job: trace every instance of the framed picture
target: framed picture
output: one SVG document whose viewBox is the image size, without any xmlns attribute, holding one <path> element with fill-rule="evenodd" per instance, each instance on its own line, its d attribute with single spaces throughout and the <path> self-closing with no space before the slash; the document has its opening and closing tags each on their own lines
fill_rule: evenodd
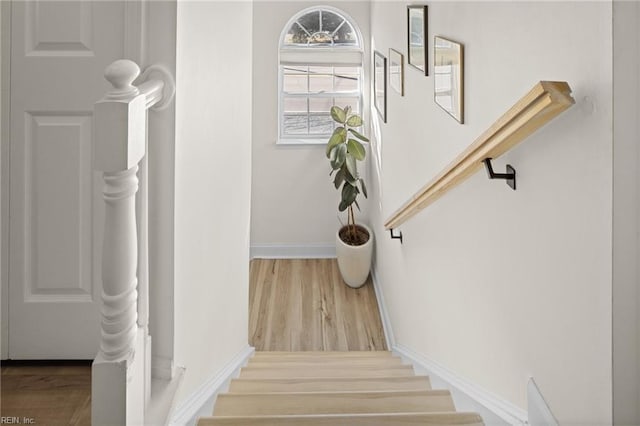
<svg viewBox="0 0 640 426">
<path fill-rule="evenodd" d="M 389 82 L 391 87 L 402 96 L 404 96 L 404 58 L 401 53 L 394 49 L 389 49 Z"/>
<path fill-rule="evenodd" d="M 463 76 L 464 72 L 463 65 L 463 45 L 459 43 L 437 36 L 434 39 L 434 72 L 435 76 L 434 87 L 434 99 L 437 104 L 462 124 L 464 121 L 463 111 L 464 112 L 463 104 L 464 96 Z"/>
<path fill-rule="evenodd" d="M 407 7 L 408 27 L 408 64 L 423 72 L 425 76 L 428 76 L 428 61 L 427 38 L 428 30 L 427 25 L 428 9 L 426 5 L 411 5 Z"/>
<path fill-rule="evenodd" d="M 374 55 L 374 73 L 373 77 L 374 99 L 374 105 L 384 123 L 386 123 L 386 93 L 387 89 L 386 85 L 387 79 L 387 58 L 379 52 L 375 50 Z"/>
</svg>

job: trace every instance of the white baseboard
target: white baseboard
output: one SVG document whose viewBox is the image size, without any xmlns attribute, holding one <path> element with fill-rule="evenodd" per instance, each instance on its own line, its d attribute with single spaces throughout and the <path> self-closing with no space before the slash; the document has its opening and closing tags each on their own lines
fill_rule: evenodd
<svg viewBox="0 0 640 426">
<path fill-rule="evenodd" d="M 336 258 L 335 244 L 301 244 L 297 245 L 291 244 L 252 244 L 250 248 L 250 258 L 285 259 L 293 259 Z"/>
<path fill-rule="evenodd" d="M 169 418 L 175 407 L 177 392 L 185 373 L 185 369 L 181 367 L 176 367 L 174 377 L 168 380 L 157 378 L 152 378 L 151 387 L 151 396 L 145 412 L 145 425 L 167 425 Z"/>
<path fill-rule="evenodd" d="M 371 276 L 377 300 L 379 311 L 387 346 L 391 350 L 394 346 L 396 342 L 388 312 L 386 308 L 386 304 L 384 296 L 377 274 L 377 270 L 374 263 L 371 269 Z"/>
<path fill-rule="evenodd" d="M 172 426 L 195 425 L 199 417 L 204 416 L 210 416 L 212 413 L 213 405 L 218 394 L 227 390 L 230 380 L 238 375 L 241 367 L 245 365 L 250 357 L 254 354 L 255 348 L 248 346 L 240 352 L 224 367 L 214 376 L 205 382 L 183 402 L 178 406 L 169 423 Z"/>
<path fill-rule="evenodd" d="M 527 386 L 527 402 L 529 422 L 529 426 L 559 426 L 559 423 L 555 417 L 537 385 L 532 377 L 530 377 Z"/>
<path fill-rule="evenodd" d="M 458 376 L 447 368 L 423 356 L 400 344 L 393 345 L 393 351 L 412 364 L 416 373 L 429 375 L 433 388 L 445 388 L 450 390 L 456 406 L 457 411 L 472 411 L 481 415 L 486 425 L 526 425 L 528 416 L 526 411 L 467 380 Z"/>
</svg>

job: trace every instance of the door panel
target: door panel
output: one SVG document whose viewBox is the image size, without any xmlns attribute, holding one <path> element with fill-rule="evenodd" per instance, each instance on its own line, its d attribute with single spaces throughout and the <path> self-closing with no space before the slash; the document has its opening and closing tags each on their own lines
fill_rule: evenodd
<svg viewBox="0 0 640 426">
<path fill-rule="evenodd" d="M 17 1 L 12 4 L 10 192 L 9 289 L 9 357 L 13 359 L 93 359 L 98 351 L 100 331 L 100 270 L 103 212 L 100 175 L 92 171 L 92 111 L 94 102 L 102 97 L 109 87 L 102 75 L 107 64 L 124 56 L 125 3 L 117 1 L 98 2 L 94 1 Z"/>
</svg>

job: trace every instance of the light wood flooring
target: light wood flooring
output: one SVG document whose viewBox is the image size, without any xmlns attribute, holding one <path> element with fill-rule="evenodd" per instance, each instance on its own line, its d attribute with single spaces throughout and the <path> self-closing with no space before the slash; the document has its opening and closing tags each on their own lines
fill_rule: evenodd
<svg viewBox="0 0 640 426">
<path fill-rule="evenodd" d="M 249 344 L 255 347 L 257 351 L 378 351 L 387 349 L 373 286 L 370 277 L 364 286 L 358 289 L 349 288 L 342 280 L 335 259 L 253 259 L 250 268 Z"/>
<path fill-rule="evenodd" d="M 2 417 L 18 417 L 21 424 L 27 424 L 25 419 L 31 419 L 31 423 L 38 425 L 64 426 L 71 425 L 78 426 L 91 424 L 91 362 L 60 362 L 52 361 L 47 363 L 37 362 L 2 362 L 0 381 L 1 385 L 0 412 Z"/>
</svg>

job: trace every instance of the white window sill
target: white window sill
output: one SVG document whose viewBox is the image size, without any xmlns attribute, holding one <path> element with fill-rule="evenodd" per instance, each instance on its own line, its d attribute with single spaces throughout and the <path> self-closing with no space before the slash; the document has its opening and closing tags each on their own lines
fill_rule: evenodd
<svg viewBox="0 0 640 426">
<path fill-rule="evenodd" d="M 280 138 L 276 140 L 276 145 L 298 145 L 296 146 L 305 145 L 326 145 L 330 137 L 325 138 L 327 139 L 307 139 L 285 138 Z"/>
</svg>

